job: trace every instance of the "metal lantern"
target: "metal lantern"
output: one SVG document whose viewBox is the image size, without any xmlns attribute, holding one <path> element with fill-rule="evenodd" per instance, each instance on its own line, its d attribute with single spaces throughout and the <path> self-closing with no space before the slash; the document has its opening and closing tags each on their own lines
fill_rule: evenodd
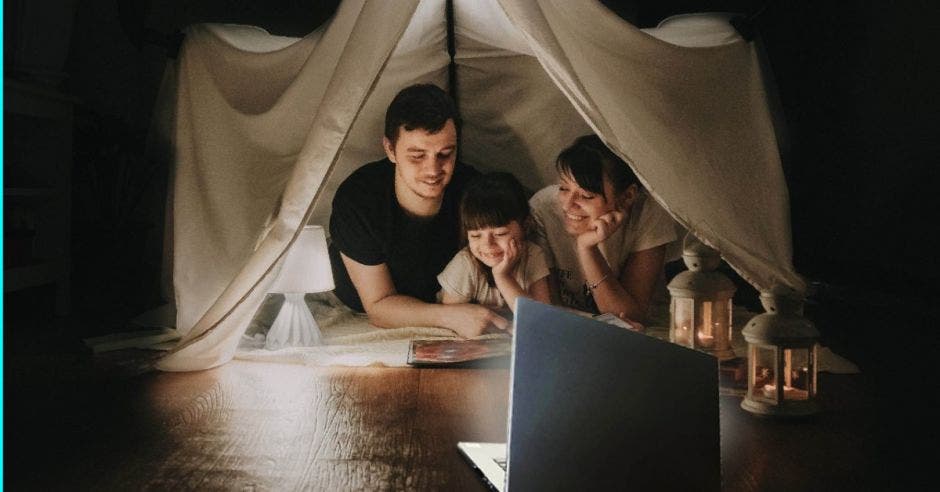
<svg viewBox="0 0 940 492">
<path fill-rule="evenodd" d="M 678 274 L 667 286 L 672 298 L 670 308 L 670 342 L 713 354 L 720 360 L 734 359 L 735 355 L 731 347 L 732 333 L 732 298 L 736 289 L 732 281 L 716 270 L 721 260 L 720 254 L 716 250 L 705 245 L 689 233 L 684 240 L 683 249 L 683 258 L 688 270 Z"/>
<path fill-rule="evenodd" d="M 755 317 L 747 324 L 742 333 L 748 345 L 748 388 L 746 396 L 741 405 L 744 409 L 759 415 L 786 417 L 798 417 L 811 415 L 818 412 L 817 393 L 817 353 L 819 333 L 815 326 L 803 316 L 803 304 L 801 298 L 792 294 L 779 294 L 761 293 L 761 302 L 766 312 Z"/>
</svg>

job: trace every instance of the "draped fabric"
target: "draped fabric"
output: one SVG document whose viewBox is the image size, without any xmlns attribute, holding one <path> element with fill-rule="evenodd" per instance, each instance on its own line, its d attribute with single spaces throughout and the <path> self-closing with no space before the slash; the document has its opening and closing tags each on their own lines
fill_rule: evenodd
<svg viewBox="0 0 940 492">
<path fill-rule="evenodd" d="M 312 223 L 326 223 L 314 210 L 315 203 L 329 203 L 327 189 L 334 189 L 343 171 L 351 172 L 364 156 L 380 156 L 383 110 L 400 86 L 419 81 L 445 82 L 447 60 L 443 2 L 396 1 L 391 9 L 384 2 L 344 1 L 327 26 L 289 45 L 271 43 L 251 29 L 198 26 L 189 31 L 180 56 L 176 119 L 176 169 L 174 187 L 174 278 L 178 329 L 184 333 L 180 344 L 157 364 L 162 370 L 195 370 L 216 366 L 231 359 L 241 335 L 274 277 L 271 273 L 303 225 L 313 215 Z M 416 14 L 441 21 L 409 23 Z M 369 134 L 371 138 L 350 140 L 350 136 Z M 394 50 L 396 61 L 389 60 Z"/>
<path fill-rule="evenodd" d="M 679 16 L 645 33 L 618 18 L 596 2 L 571 2 L 562 0 L 498 1 L 550 78 L 606 144 L 627 161 L 650 192 L 678 222 L 719 252 L 743 277 L 760 290 L 787 288 L 805 292 L 804 280 L 793 271 L 789 211 L 789 201 L 755 48 L 738 37 L 730 24 L 719 16 Z"/>
<path fill-rule="evenodd" d="M 595 130 L 612 149 L 627 160 L 654 197 L 684 226 L 721 251 L 728 262 L 756 287 L 765 291 L 782 285 L 802 291 L 802 281 L 792 268 L 787 195 L 755 51 L 719 16 L 681 16 L 645 32 L 627 24 L 593 0 L 455 0 L 455 24 L 458 103 L 465 123 L 461 139 L 461 159 L 480 168 L 512 171 L 532 191 L 554 181 L 554 157 L 577 136 Z M 385 109 L 397 90 L 416 82 L 432 82 L 447 88 L 446 20 L 443 0 L 380 2 L 346 0 L 328 23 L 302 39 L 281 38 L 247 26 L 196 26 L 189 30 L 177 66 L 174 134 L 176 162 L 172 195 L 173 280 L 182 342 L 157 365 L 163 370 L 198 370 L 230 361 L 249 321 L 262 302 L 282 258 L 304 223 L 327 225 L 335 188 L 358 166 L 382 156 L 381 141 Z"/>
</svg>

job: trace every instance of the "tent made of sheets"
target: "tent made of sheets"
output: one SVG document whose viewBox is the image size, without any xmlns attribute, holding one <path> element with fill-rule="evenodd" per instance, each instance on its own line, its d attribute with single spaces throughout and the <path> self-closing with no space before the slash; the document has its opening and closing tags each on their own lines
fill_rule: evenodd
<svg viewBox="0 0 940 492">
<path fill-rule="evenodd" d="M 382 157 L 381 139 L 386 106 L 399 89 L 416 82 L 433 82 L 455 94 L 464 124 L 459 147 L 459 159 L 479 169 L 511 171 L 533 191 L 555 181 L 554 157 L 576 137 L 593 131 L 632 167 L 652 196 L 683 226 L 718 251 L 740 275 L 759 290 L 789 289 L 804 292 L 804 281 L 793 269 L 788 196 L 757 48 L 734 30 L 725 14 L 694 14 L 672 17 L 652 29 L 637 29 L 594 0 L 454 0 L 449 31 L 445 0 L 343 1 L 329 21 L 304 38 L 275 37 L 256 27 L 224 25 L 192 25 L 163 87 L 165 113 L 170 115 L 175 158 L 168 228 L 180 343 L 157 364 L 163 370 L 198 370 L 223 364 L 233 357 L 242 334 L 263 299 L 285 254 L 305 223 L 328 224 L 331 200 L 339 183 L 360 165 Z"/>
</svg>

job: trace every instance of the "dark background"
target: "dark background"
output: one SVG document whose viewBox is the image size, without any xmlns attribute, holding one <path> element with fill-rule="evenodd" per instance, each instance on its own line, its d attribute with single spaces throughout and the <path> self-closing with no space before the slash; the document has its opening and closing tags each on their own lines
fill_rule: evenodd
<svg viewBox="0 0 940 492">
<path fill-rule="evenodd" d="M 748 27 L 767 54 L 785 124 L 781 150 L 790 193 L 796 270 L 813 282 L 814 289 L 805 309 L 822 333 L 824 343 L 858 363 L 874 381 L 887 407 L 903 399 L 916 408 L 929 408 L 919 396 L 937 384 L 926 382 L 922 371 L 932 359 L 912 356 L 936 347 L 937 308 L 932 290 L 940 278 L 940 263 L 932 255 L 940 250 L 932 233 L 936 223 L 937 155 L 937 32 L 934 2 L 812 1 L 610 0 L 603 2 L 621 16 L 645 28 L 672 14 L 700 11 L 734 11 L 752 17 Z M 24 77 L 17 67 L 38 62 L 23 55 L 24 40 L 42 33 L 55 69 L 64 73 L 56 89 L 75 98 L 72 186 L 72 311 L 67 318 L 54 317 L 48 287 L 4 293 L 4 338 L 7 375 L 21 357 L 50 353 L 57 358 L 81 349 L 81 338 L 126 329 L 129 318 L 163 303 L 160 286 L 161 256 L 169 169 L 163 160 L 150 157 L 144 149 L 165 64 L 176 55 L 183 27 L 195 22 L 227 22 L 259 25 L 275 35 L 304 36 L 330 16 L 337 2 L 300 1 L 194 0 L 13 0 L 4 2 L 4 80 Z M 752 293 L 742 284 L 736 302 L 753 303 Z M 4 141 L 17 137 L 6 124 Z M 5 243 L 11 234 L 8 222 L 4 231 Z"/>
</svg>

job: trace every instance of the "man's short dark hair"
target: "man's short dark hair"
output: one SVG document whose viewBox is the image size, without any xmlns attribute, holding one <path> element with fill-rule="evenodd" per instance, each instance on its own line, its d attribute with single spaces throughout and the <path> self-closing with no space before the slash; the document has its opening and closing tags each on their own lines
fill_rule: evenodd
<svg viewBox="0 0 940 492">
<path fill-rule="evenodd" d="M 384 134 L 394 144 L 397 140 L 400 126 L 409 131 L 421 129 L 433 134 L 441 130 L 449 119 L 453 121 L 459 134 L 460 122 L 455 103 L 442 89 L 433 84 L 428 83 L 412 85 L 401 90 L 391 102 L 386 113 Z"/>
</svg>

